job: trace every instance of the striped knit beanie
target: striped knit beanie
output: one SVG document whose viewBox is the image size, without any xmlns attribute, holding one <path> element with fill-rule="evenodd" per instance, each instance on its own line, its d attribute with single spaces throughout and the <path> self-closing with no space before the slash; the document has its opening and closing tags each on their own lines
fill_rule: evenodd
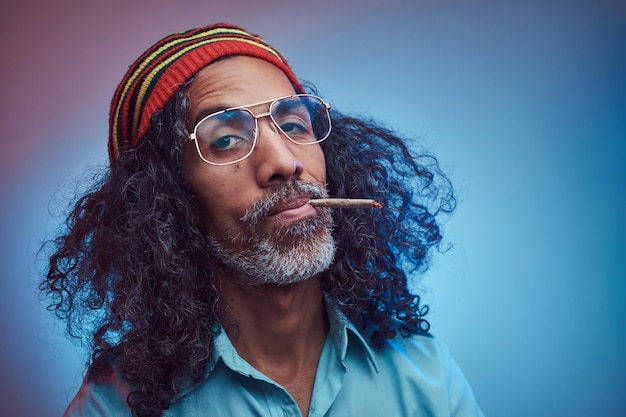
<svg viewBox="0 0 626 417">
<path fill-rule="evenodd" d="M 218 24 L 169 35 L 152 46 L 132 64 L 119 85 L 112 100 L 109 121 L 109 156 L 112 164 L 118 157 L 120 153 L 136 147 L 148 129 L 152 115 L 163 108 L 182 84 L 189 80 L 195 73 L 216 60 L 225 56 L 242 55 L 260 58 L 274 65 L 284 72 L 299 93 L 304 91 L 289 65 L 280 53 L 258 36 L 249 33 L 239 27 L 227 24 Z"/>
</svg>

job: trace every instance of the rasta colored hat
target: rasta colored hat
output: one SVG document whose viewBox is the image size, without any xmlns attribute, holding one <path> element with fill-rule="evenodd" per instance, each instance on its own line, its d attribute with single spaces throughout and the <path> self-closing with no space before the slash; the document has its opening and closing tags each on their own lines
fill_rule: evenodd
<svg viewBox="0 0 626 417">
<path fill-rule="evenodd" d="M 304 91 L 288 63 L 280 53 L 258 36 L 249 33 L 239 27 L 227 24 L 218 24 L 169 35 L 156 43 L 140 56 L 130 67 L 118 87 L 112 100 L 109 119 L 109 156 L 112 163 L 116 160 L 121 152 L 134 148 L 139 142 L 148 129 L 152 115 L 163 108 L 174 95 L 180 86 L 194 76 L 199 70 L 225 56 L 243 55 L 262 59 L 276 66 L 284 73 L 299 92 Z"/>
</svg>

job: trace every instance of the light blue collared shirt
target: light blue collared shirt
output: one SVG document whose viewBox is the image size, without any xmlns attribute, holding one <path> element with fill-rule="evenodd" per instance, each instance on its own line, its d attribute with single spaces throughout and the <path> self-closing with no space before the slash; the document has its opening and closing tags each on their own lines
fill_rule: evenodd
<svg viewBox="0 0 626 417">
<path fill-rule="evenodd" d="M 351 323 L 337 310 L 328 307 L 330 331 L 321 354 L 315 379 L 308 417 L 336 416 L 341 417 L 355 416 L 362 417 L 372 416 L 389 417 L 430 416 L 479 417 L 483 415 L 466 380 L 444 344 L 429 336 L 414 336 L 408 339 L 397 337 L 389 342 L 381 349 L 373 349 Z M 214 365 L 208 370 L 206 378 L 197 384 L 184 390 L 164 413 L 167 417 L 210 416 L 233 416 L 240 417 L 257 416 L 272 417 L 301 416 L 297 403 L 285 389 L 257 370 L 239 356 L 223 330 L 216 338 L 214 344 Z M 67 410 L 65 416 L 78 417 L 131 416 L 125 400 L 130 391 L 117 370 L 109 377 L 101 377 L 96 381 L 85 382 Z"/>
</svg>

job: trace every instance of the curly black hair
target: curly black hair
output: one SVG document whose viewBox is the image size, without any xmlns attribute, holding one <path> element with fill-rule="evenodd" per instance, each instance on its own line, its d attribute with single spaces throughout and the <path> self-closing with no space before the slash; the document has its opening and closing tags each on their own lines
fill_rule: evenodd
<svg viewBox="0 0 626 417">
<path fill-rule="evenodd" d="M 122 154 L 74 206 L 67 217 L 66 230 L 47 244 L 53 246 L 47 276 L 40 282 L 40 291 L 51 298 L 50 309 L 66 322 L 69 335 L 79 338 L 86 333 L 91 346 L 90 375 L 111 373 L 111 357 L 119 358 L 123 375 L 134 388 L 127 400 L 135 416 L 161 416 L 183 384 L 201 380 L 212 356 L 212 340 L 219 330 L 218 291 L 214 284 L 213 267 L 205 236 L 199 224 L 195 198 L 187 185 L 181 150 L 187 131 L 185 124 L 189 105 L 183 85 L 165 108 L 153 115 L 150 128 L 138 147 Z M 409 144 L 392 131 L 368 119 L 348 116 L 332 110 L 333 134 L 321 145 L 325 154 L 329 194 L 335 197 L 376 199 L 384 205 L 381 210 L 337 210 L 333 235 L 338 245 L 333 265 L 321 276 L 323 290 L 356 326 L 370 334 L 373 345 L 382 349 L 386 339 L 428 332 L 429 324 L 424 318 L 429 308 L 409 290 L 408 277 L 427 268 L 429 251 L 442 241 L 437 215 L 452 212 L 456 204 L 450 182 L 440 169 L 436 159 L 426 154 L 412 155 Z"/>
</svg>

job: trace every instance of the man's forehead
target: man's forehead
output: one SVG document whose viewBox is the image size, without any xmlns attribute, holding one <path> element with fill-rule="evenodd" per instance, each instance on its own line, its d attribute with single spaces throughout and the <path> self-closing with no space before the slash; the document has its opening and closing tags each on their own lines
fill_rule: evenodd
<svg viewBox="0 0 626 417">
<path fill-rule="evenodd" d="M 289 79 L 280 69 L 265 61 L 256 58 L 245 56 L 233 56 L 220 60 L 205 67 L 196 73 L 192 82 L 187 88 L 186 92 L 189 102 L 188 120 L 193 124 L 197 123 L 200 119 L 212 113 L 230 108 L 268 100 L 295 93 L 294 89 Z"/>
</svg>

